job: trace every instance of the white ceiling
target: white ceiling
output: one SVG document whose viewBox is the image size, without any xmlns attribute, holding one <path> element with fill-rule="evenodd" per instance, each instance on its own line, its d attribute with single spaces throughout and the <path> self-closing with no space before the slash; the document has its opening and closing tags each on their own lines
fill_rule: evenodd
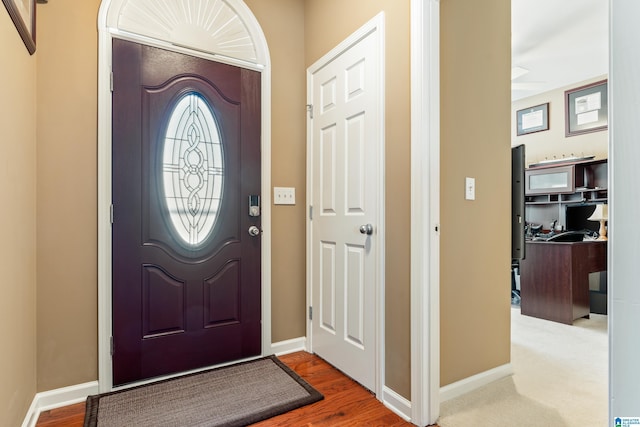
<svg viewBox="0 0 640 427">
<path fill-rule="evenodd" d="M 512 80 L 512 100 L 516 100 L 603 75 L 608 74 L 608 65 L 609 21 L 608 14 L 609 0 L 512 0 L 512 67 L 520 67 L 529 71 L 525 74 Z"/>
</svg>

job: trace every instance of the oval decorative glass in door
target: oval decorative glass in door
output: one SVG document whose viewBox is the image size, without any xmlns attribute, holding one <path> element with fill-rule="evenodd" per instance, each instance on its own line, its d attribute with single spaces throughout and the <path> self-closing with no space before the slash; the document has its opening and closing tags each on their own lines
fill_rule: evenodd
<svg viewBox="0 0 640 427">
<path fill-rule="evenodd" d="M 214 228 L 223 194 L 224 164 L 219 128 L 212 110 L 204 98 L 196 92 L 189 92 L 178 99 L 173 108 L 169 117 L 162 153 L 163 199 L 168 210 L 170 223 L 178 239 L 185 247 L 194 249 L 202 245 L 211 234 Z"/>
</svg>

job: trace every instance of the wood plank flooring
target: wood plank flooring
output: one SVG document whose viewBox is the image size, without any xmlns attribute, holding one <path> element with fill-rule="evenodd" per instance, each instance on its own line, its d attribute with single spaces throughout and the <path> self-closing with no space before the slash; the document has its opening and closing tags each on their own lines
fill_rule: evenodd
<svg viewBox="0 0 640 427">
<path fill-rule="evenodd" d="M 414 426 L 388 409 L 368 391 L 317 356 L 304 352 L 298 352 L 283 356 L 279 358 L 326 397 L 323 400 L 253 425 L 255 427 L 289 426 L 304 427 L 338 426 L 342 427 L 355 426 L 387 426 L 391 427 L 406 426 Z M 82 427 L 84 418 L 85 404 L 80 403 L 64 407 L 42 412 L 35 427 Z"/>
</svg>

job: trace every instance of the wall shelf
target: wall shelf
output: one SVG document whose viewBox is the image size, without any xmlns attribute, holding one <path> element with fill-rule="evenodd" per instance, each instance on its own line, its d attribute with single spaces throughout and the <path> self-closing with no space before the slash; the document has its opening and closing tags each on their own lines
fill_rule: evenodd
<svg viewBox="0 0 640 427">
<path fill-rule="evenodd" d="M 591 205 L 608 202 L 608 168 L 607 159 L 577 162 L 572 164 L 529 168 L 525 170 L 525 205 L 526 209 L 525 218 L 527 222 L 541 224 L 545 227 L 556 220 L 559 226 L 566 226 L 566 206 Z"/>
</svg>

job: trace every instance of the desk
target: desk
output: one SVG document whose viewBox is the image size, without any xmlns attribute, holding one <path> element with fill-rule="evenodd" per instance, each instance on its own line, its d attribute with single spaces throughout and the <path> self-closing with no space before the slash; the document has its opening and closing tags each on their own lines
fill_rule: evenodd
<svg viewBox="0 0 640 427">
<path fill-rule="evenodd" d="M 527 315 L 568 324 L 581 317 L 589 317 L 590 310 L 589 291 L 589 273 L 607 270 L 607 241 L 557 242 L 532 241 L 526 243 L 526 259 L 521 261 L 520 265 L 521 283 L 521 313 Z"/>
</svg>

